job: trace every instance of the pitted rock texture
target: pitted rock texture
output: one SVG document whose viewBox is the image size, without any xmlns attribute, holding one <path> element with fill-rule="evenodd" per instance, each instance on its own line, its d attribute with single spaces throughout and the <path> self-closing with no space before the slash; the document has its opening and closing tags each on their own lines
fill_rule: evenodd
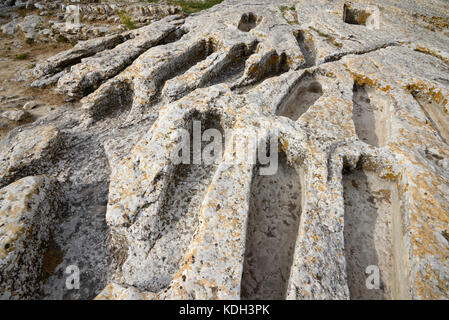
<svg viewBox="0 0 449 320">
<path fill-rule="evenodd" d="M 6 140 L 16 142 L 2 153 L 2 183 L 7 184 L 27 175 L 46 174 L 60 182 L 66 208 L 53 240 L 63 253 L 62 260 L 41 288 L 42 298 L 157 299 L 449 299 L 449 151 L 447 129 L 449 125 L 449 43 L 447 24 L 449 5 L 444 1 L 334 1 L 302 1 L 226 0 L 212 8 L 186 17 L 172 15 L 142 28 L 86 41 L 39 64 L 33 69 L 34 83 L 47 83 L 66 96 L 68 103 L 46 116 L 13 130 Z M 179 164 L 172 161 L 184 137 L 200 137 L 209 129 L 222 134 L 221 153 L 210 163 Z M 247 151 L 248 143 L 244 138 L 255 133 L 258 147 L 275 140 L 279 149 L 269 151 L 277 160 L 277 169 L 271 176 L 260 175 L 265 168 L 260 162 L 235 161 L 235 155 Z M 81 270 L 80 291 L 65 290 L 65 268 L 74 264 Z M 380 270 L 380 286 L 370 291 L 366 286 L 366 269 L 372 265 Z M 194 145 L 190 145 L 190 159 L 195 161 Z M 203 151 L 209 139 L 195 146 Z"/>
<path fill-rule="evenodd" d="M 19 178 L 27 176 L 32 172 L 44 171 L 45 166 L 51 165 L 52 158 L 54 154 L 59 146 L 59 132 L 57 128 L 51 125 L 47 126 L 38 127 L 27 130 L 19 130 L 6 137 L 2 144 L 0 151 L 1 156 L 0 179 L 0 185 L 3 186 Z"/>
<path fill-rule="evenodd" d="M 20 299 L 39 298 L 42 285 L 44 281 L 44 274 L 45 254 L 54 231 L 54 225 L 58 220 L 63 209 L 64 195 L 60 193 L 58 182 L 53 178 L 45 176 L 30 176 L 19 180 L 0 190 L 0 280 L 0 299 Z"/>
</svg>

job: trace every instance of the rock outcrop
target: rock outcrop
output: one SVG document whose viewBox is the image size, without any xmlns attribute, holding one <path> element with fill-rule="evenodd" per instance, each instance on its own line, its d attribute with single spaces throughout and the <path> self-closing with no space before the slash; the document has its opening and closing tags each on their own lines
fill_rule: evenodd
<svg viewBox="0 0 449 320">
<path fill-rule="evenodd" d="M 44 271 L 46 262 L 45 255 L 50 241 L 53 236 L 55 223 L 59 220 L 63 207 L 63 201 L 64 195 L 60 193 L 58 182 L 53 178 L 45 176 L 31 176 L 16 181 L 0 190 L 0 299 L 35 299 L 40 297 L 40 291 L 45 278 Z"/>
<path fill-rule="evenodd" d="M 45 126 L 17 132 L 11 135 L 5 139 L 3 147 L 0 151 L 1 166 L 0 167 L 0 186 L 4 186 L 9 183 L 19 178 L 25 177 L 31 173 L 35 174 L 36 172 L 45 170 L 45 167 L 51 165 L 52 158 L 54 154 L 59 146 L 59 131 L 53 126 Z"/>
<path fill-rule="evenodd" d="M 141 28 L 78 43 L 75 47 L 37 64 L 33 70 L 34 84 L 53 84 L 70 102 L 54 112 L 11 132 L 1 158 L 0 180 L 4 186 L 28 175 L 46 174 L 58 180 L 68 209 L 55 240 L 64 254 L 63 260 L 41 289 L 45 298 L 153 299 L 449 299 L 449 215 L 449 80 L 448 4 L 443 1 L 355 1 L 248 1 L 226 0 L 212 8 L 189 16 L 172 15 Z M 74 263 L 81 270 L 81 291 L 68 293 L 62 289 L 63 270 Z M 210 141 L 222 151 L 206 164 L 204 158 Z M 379 285 L 366 286 L 367 272 L 379 271 Z M 261 156 L 257 151 L 268 144 L 277 146 Z M 261 161 L 265 156 L 274 161 L 275 171 Z M 242 154 L 250 155 L 247 160 L 235 157 Z M 173 161 L 182 156 L 184 162 Z"/>
<path fill-rule="evenodd" d="M 131 1 L 72 1 L 68 0 L 40 1 L 30 0 L 26 1 L 8 1 L 0 2 L 0 7 L 2 11 L 1 17 L 7 19 L 7 24 L 0 20 L 2 33 L 15 36 L 23 35 L 28 41 L 59 42 L 75 42 L 96 37 L 120 33 L 127 29 L 133 29 L 141 27 L 165 17 L 181 12 L 181 8 L 175 4 L 154 2 L 150 3 Z M 22 17 L 15 10 L 32 10 L 32 14 Z"/>
</svg>

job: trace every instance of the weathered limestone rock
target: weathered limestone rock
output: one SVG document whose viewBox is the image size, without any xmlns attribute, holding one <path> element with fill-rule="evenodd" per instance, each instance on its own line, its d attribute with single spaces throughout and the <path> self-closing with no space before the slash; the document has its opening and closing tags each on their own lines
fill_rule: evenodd
<svg viewBox="0 0 449 320">
<path fill-rule="evenodd" d="M 177 29 L 177 25 L 183 22 L 176 19 L 180 16 L 171 16 L 147 26 L 143 27 L 132 33 L 133 39 L 118 45 L 112 49 L 100 52 L 91 57 L 83 59 L 81 63 L 72 67 L 70 72 L 61 77 L 58 82 L 59 91 L 73 97 L 82 96 L 86 92 L 92 91 L 98 87 L 98 83 L 103 80 L 114 76 L 122 70 L 128 65 L 138 56 L 150 48 L 160 43 L 164 40 Z"/>
<path fill-rule="evenodd" d="M 18 25 L 21 30 L 24 34 L 25 38 L 34 39 L 36 37 L 39 27 L 42 23 L 42 18 L 39 16 L 33 15 L 29 15 L 24 18 Z"/>
<path fill-rule="evenodd" d="M 31 110 L 38 106 L 39 104 L 35 101 L 30 101 L 28 102 L 23 105 L 23 109 L 26 110 Z"/>
<path fill-rule="evenodd" d="M 17 181 L 0 190 L 0 299 L 31 299 L 39 297 L 44 275 L 43 270 L 43 260 L 47 245 L 53 234 L 54 227 L 62 208 L 62 200 L 64 196 L 60 191 L 59 185 L 55 179 L 45 176 L 30 176 Z"/>
<path fill-rule="evenodd" d="M 16 20 L 12 20 L 12 21 L 1 26 L 1 31 L 9 35 L 13 35 L 17 32 L 18 28 L 19 20 L 15 19 Z"/>
<path fill-rule="evenodd" d="M 112 48 L 126 39 L 128 39 L 129 33 L 108 36 L 96 39 L 89 40 L 78 43 L 74 48 L 56 55 L 51 58 L 50 59 L 39 64 L 33 69 L 36 76 L 44 76 L 56 73 L 62 70 L 62 68 L 72 65 L 72 64 L 80 62 L 82 58 L 93 55 L 97 52 Z"/>
<path fill-rule="evenodd" d="M 86 40 L 95 37 L 117 33 L 127 29 L 142 27 L 152 22 L 181 11 L 179 6 L 164 2 L 158 3 L 150 3 L 131 1 L 68 1 L 64 0 L 46 1 L 17 1 L 0 2 L 2 13 L 0 20 L 2 32 L 11 35 L 22 35 L 17 31 L 21 30 L 26 38 L 32 39 L 36 42 L 77 41 Z M 17 10 L 33 10 L 32 14 L 21 18 Z M 57 16 L 57 20 L 52 19 Z"/>
<path fill-rule="evenodd" d="M 59 146 L 59 131 L 53 126 L 45 126 L 26 130 L 10 135 L 4 142 L 0 151 L 0 186 L 4 186 L 19 178 L 27 176 L 30 173 L 43 172 L 46 166 L 51 165 L 52 158 Z"/>
<path fill-rule="evenodd" d="M 193 16 L 182 25 L 186 33 L 179 41 L 152 48 L 144 53 L 119 75 L 105 82 L 93 93 L 82 99 L 86 119 L 95 119 L 111 111 L 111 104 L 119 99 L 121 108 L 131 107 L 129 121 L 141 117 L 142 109 L 154 102 L 160 92 L 168 99 L 177 99 L 197 88 L 213 84 L 225 78 L 229 86 L 236 88 L 246 86 L 263 80 L 266 75 L 284 72 L 289 69 L 296 69 L 303 65 L 305 60 L 296 42 L 293 29 L 287 24 L 277 24 L 282 17 L 276 9 L 263 19 L 257 19 L 257 11 L 250 15 L 255 19 L 254 24 L 245 25 L 244 31 L 240 30 L 242 14 L 230 8 L 224 7 L 219 11 L 212 11 L 207 15 Z M 270 32 L 273 25 L 277 27 L 274 33 Z M 225 25 L 221 19 L 231 22 Z M 243 65 L 243 71 L 238 71 Z"/>
<path fill-rule="evenodd" d="M 1 116 L 10 120 L 18 122 L 24 120 L 30 116 L 31 115 L 27 112 L 23 110 L 9 110 L 2 113 Z"/>
<path fill-rule="evenodd" d="M 226 0 L 212 8 L 186 17 L 171 16 L 142 28 L 87 41 L 38 64 L 34 70 L 37 84 L 54 83 L 73 103 L 27 127 L 14 129 L 2 154 L 2 186 L 26 175 L 46 173 L 58 178 L 67 197 L 69 212 L 56 241 L 64 246 L 65 257 L 58 272 L 68 264 L 79 263 L 85 290 L 75 294 L 64 292 L 56 275 L 44 285 L 45 297 L 116 299 L 448 299 L 449 200 L 449 99 L 448 4 L 437 0 L 423 4 L 419 1 L 312 1 Z M 207 130 L 221 134 L 222 139 L 213 139 L 222 150 L 211 163 L 193 162 L 208 145 Z M 267 175 L 254 146 L 265 146 L 269 140 L 277 145 L 268 153 L 275 158 L 276 170 Z M 190 163 L 175 163 L 180 144 L 187 138 L 200 136 L 199 144 L 186 150 Z M 370 291 L 366 286 L 366 271 L 374 268 L 380 272 L 380 286 Z M 24 137 L 38 137 L 39 129 L 55 127 L 29 146 Z M 260 162 L 234 158 L 246 152 Z M 64 152 L 53 153 L 64 142 Z"/>
</svg>

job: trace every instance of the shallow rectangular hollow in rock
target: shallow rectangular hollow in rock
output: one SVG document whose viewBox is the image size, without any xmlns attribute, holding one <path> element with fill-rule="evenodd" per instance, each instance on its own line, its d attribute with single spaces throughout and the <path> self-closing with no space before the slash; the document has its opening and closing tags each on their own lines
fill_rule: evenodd
<svg viewBox="0 0 449 320">
<path fill-rule="evenodd" d="M 98 121 L 104 118 L 113 118 L 124 112 L 128 112 L 131 109 L 134 97 L 134 91 L 132 82 L 125 79 L 111 79 L 110 82 L 105 83 L 100 89 L 104 86 L 104 91 L 99 99 L 93 102 L 87 102 L 85 107 L 83 104 L 83 111 L 87 117 L 91 118 L 95 121 Z"/>
<path fill-rule="evenodd" d="M 367 86 L 362 86 L 355 84 L 353 88 L 353 108 L 352 117 L 355 127 L 356 133 L 359 139 L 375 147 L 384 147 L 388 142 L 388 137 L 390 132 L 391 120 L 390 122 L 393 101 L 385 94 L 380 92 L 379 89 Z"/>
<path fill-rule="evenodd" d="M 379 178 L 374 172 L 359 169 L 354 172 L 343 174 L 344 200 L 345 213 L 344 218 L 344 237 L 347 279 L 351 299 L 408 299 L 408 282 L 407 269 L 408 254 L 404 248 L 405 239 L 400 201 L 396 185 L 391 181 Z M 379 286 L 376 290 L 376 283 L 369 276 L 377 272 L 370 268 L 378 268 L 379 274 Z"/>
<path fill-rule="evenodd" d="M 239 30 L 244 32 L 248 32 L 254 28 L 259 24 L 261 19 L 251 12 L 247 13 L 245 13 L 242 15 L 238 25 Z"/>
<path fill-rule="evenodd" d="M 214 76 L 206 82 L 205 87 L 207 87 L 222 83 L 232 84 L 239 79 L 244 75 L 245 67 L 246 62 L 250 56 L 254 53 L 257 47 L 258 41 L 253 41 L 255 42 L 249 45 L 249 46 L 244 43 L 242 43 L 233 48 L 230 55 L 230 58 L 222 69 L 220 73 L 214 74 Z"/>
<path fill-rule="evenodd" d="M 292 91 L 277 109 L 276 115 L 287 117 L 295 121 L 299 119 L 301 115 L 305 113 L 323 94 L 322 86 L 315 76 L 309 73 L 305 73 L 304 75 L 295 86 Z"/>
<path fill-rule="evenodd" d="M 285 299 L 299 227 L 300 218 L 302 207 L 301 179 L 295 168 L 288 164 L 285 154 L 281 151 L 278 158 L 278 169 L 276 175 L 261 175 L 256 167 L 252 182 L 246 236 L 246 243 L 241 288 L 241 299 Z"/>
<path fill-rule="evenodd" d="M 128 283 L 142 289 L 154 292 L 158 292 L 169 286 L 174 276 L 178 271 L 191 241 L 198 227 L 198 215 L 203 201 L 216 170 L 217 163 L 208 165 L 202 164 L 187 164 L 181 163 L 173 166 L 163 197 L 163 202 L 157 214 L 159 227 L 155 228 L 159 233 L 149 251 L 143 256 L 129 257 L 123 269 L 126 273 L 125 277 Z M 201 121 L 201 134 L 208 129 L 215 129 L 221 132 L 223 137 L 224 131 L 218 115 L 212 112 L 202 114 L 195 111 L 189 118 L 185 128 L 190 134 L 190 160 L 193 160 L 193 121 Z M 209 141 L 202 141 L 202 151 Z M 224 140 L 222 140 L 222 150 L 224 150 Z"/>
<path fill-rule="evenodd" d="M 135 61 L 138 57 L 151 48 L 169 44 L 178 41 L 187 31 L 181 27 L 171 32 L 161 39 L 152 43 L 148 41 L 145 45 L 136 41 L 143 36 L 141 36 L 121 44 L 110 50 L 98 53 L 91 58 L 81 61 L 80 69 L 76 71 L 83 74 L 80 79 L 72 80 L 72 82 L 79 82 L 79 96 L 84 97 L 95 91 L 101 84 L 120 73 Z M 105 61 L 103 64 L 104 69 L 100 71 L 91 71 L 101 59 Z M 89 70 L 87 74 L 83 69 Z M 133 41 L 137 42 L 134 44 L 131 42 Z M 109 57 L 108 61 L 104 60 Z"/>
<path fill-rule="evenodd" d="M 153 71 L 154 76 L 152 80 L 155 84 L 157 91 L 155 99 L 157 101 L 165 84 L 168 80 L 173 79 L 183 74 L 188 70 L 200 62 L 204 60 L 216 50 L 215 45 L 210 40 L 202 39 L 191 46 L 183 53 L 175 55 L 168 60 L 164 62 L 164 64 Z M 170 52 L 170 48 L 166 49 Z"/>
<path fill-rule="evenodd" d="M 355 8 L 354 5 L 349 3 L 345 3 L 344 5 L 343 12 L 343 20 L 345 23 L 359 25 L 366 25 L 368 19 L 371 15 L 371 13 L 367 10 L 358 6 L 357 4 Z"/>
<path fill-rule="evenodd" d="M 88 117 L 92 117 L 96 121 L 106 116 L 109 117 L 117 111 L 121 113 L 128 110 L 131 112 L 140 112 L 144 109 L 157 104 L 160 100 L 161 91 L 165 82 L 183 73 L 196 64 L 204 59 L 213 52 L 214 48 L 213 44 L 209 41 L 205 40 L 200 40 L 181 50 L 174 50 L 177 47 L 173 44 L 154 47 L 139 57 L 134 63 L 137 66 L 143 71 L 143 66 L 147 66 L 156 54 L 165 57 L 149 70 L 145 77 L 135 79 L 132 75 L 132 65 L 121 74 L 116 77 L 109 80 L 102 85 L 93 93 L 85 98 L 86 102 L 83 108 Z M 154 109 L 153 112 L 157 113 L 159 110 Z M 171 55 L 171 50 L 175 51 Z"/>
<path fill-rule="evenodd" d="M 430 123 L 432 127 L 436 132 L 438 136 L 444 143 L 448 144 L 449 140 L 449 118 L 447 114 L 445 114 L 443 107 L 435 102 L 430 97 L 426 97 L 423 93 L 415 92 L 413 95 L 415 99 L 420 106 Z"/>
<path fill-rule="evenodd" d="M 313 40 L 309 38 L 308 34 L 304 31 L 299 29 L 295 36 L 296 39 L 302 53 L 304 57 L 304 65 L 302 65 L 306 68 L 315 65 L 316 61 L 316 50 L 314 46 Z"/>
</svg>

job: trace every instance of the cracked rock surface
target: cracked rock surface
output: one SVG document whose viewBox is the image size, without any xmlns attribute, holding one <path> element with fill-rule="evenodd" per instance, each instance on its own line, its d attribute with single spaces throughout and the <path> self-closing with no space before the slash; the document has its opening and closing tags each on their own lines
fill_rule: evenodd
<svg viewBox="0 0 449 320">
<path fill-rule="evenodd" d="M 88 40 L 37 64 L 30 72 L 30 83 L 47 84 L 66 98 L 66 103 L 48 114 L 12 130 L 2 142 L 0 164 L 1 204 L 0 222 L 11 216 L 35 217 L 39 207 L 40 219 L 26 220 L 22 229 L 36 232 L 26 240 L 32 245 L 7 247 L 11 255 L 27 261 L 43 259 L 42 247 L 59 252 L 57 262 L 44 280 L 39 278 L 41 270 L 13 270 L 33 282 L 10 284 L 12 276 L 0 273 L 0 293 L 4 298 L 97 299 L 449 299 L 449 73 L 449 4 L 444 1 L 302 1 L 226 0 L 212 8 L 188 16 L 174 14 L 137 29 Z M 218 143 L 224 152 L 211 163 L 178 164 L 172 161 L 184 136 L 203 134 L 209 128 L 225 137 Z M 277 169 L 271 176 L 260 175 L 264 168 L 260 163 L 228 161 L 248 146 L 239 140 L 256 131 L 258 146 L 275 139 L 279 148 L 269 152 L 277 158 Z M 81 271 L 80 290 L 65 290 L 66 268 L 75 264 Z M 379 287 L 371 290 L 366 287 L 366 269 L 374 266 L 380 275 Z M 4 250 L 11 230 L 0 227 L 0 250 Z M 33 198 L 34 208 L 15 204 L 23 198 Z M 0 257 L 0 267 L 8 266 L 9 258 Z M 45 189 L 57 185 L 58 196 Z M 48 208 L 54 198 L 63 204 Z"/>
</svg>

